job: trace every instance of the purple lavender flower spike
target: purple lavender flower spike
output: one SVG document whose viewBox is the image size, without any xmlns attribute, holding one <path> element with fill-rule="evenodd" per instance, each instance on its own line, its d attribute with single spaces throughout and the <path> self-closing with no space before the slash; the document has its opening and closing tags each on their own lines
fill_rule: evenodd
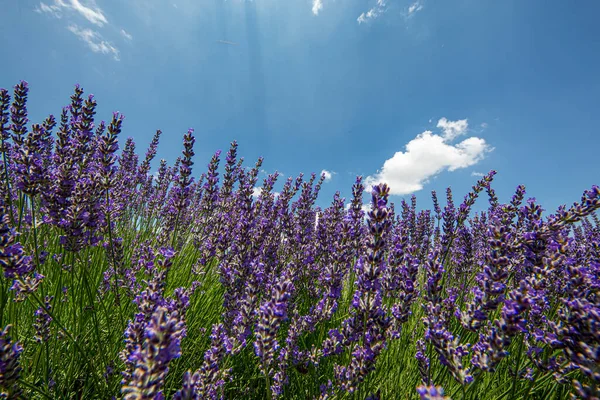
<svg viewBox="0 0 600 400">
<path fill-rule="evenodd" d="M 27 129 L 26 125 L 29 121 L 27 117 L 27 110 L 26 105 L 29 88 L 27 81 L 22 81 L 14 87 L 14 99 L 10 109 L 11 115 L 11 126 L 13 143 L 19 148 L 23 145 L 24 138 L 27 133 Z"/>
<path fill-rule="evenodd" d="M 0 205 L 0 265 L 6 278 L 13 279 L 13 283 L 11 290 L 15 290 L 15 301 L 23 301 L 27 295 L 36 291 L 41 282 L 44 277 L 34 271 L 35 266 L 31 256 L 24 255 L 23 247 L 17 240 L 17 233 L 9 226 L 9 217 L 2 205 Z"/>
<path fill-rule="evenodd" d="M 200 374 L 197 372 L 193 374 L 188 370 L 184 375 L 182 388 L 173 395 L 173 400 L 200 400 L 201 398 L 196 388 L 200 379 Z"/>
<path fill-rule="evenodd" d="M 22 391 L 18 383 L 22 369 L 20 365 L 20 358 L 23 348 L 18 342 L 14 342 L 9 335 L 9 331 L 12 325 L 7 325 L 0 333 L 0 397 L 8 399 L 19 399 L 22 395 Z"/>
<path fill-rule="evenodd" d="M 421 400 L 451 400 L 450 397 L 444 396 L 444 392 L 442 388 L 434 386 L 423 386 L 425 385 L 417 387 L 417 392 L 419 395 Z"/>
<path fill-rule="evenodd" d="M 124 383 L 122 390 L 125 399 L 160 399 L 164 398 L 162 387 L 169 369 L 169 364 L 171 360 L 178 358 L 181 354 L 180 342 L 185 333 L 185 325 L 176 312 L 170 313 L 165 307 L 157 307 L 144 331 L 144 340 L 143 345 L 130 355 L 131 360 L 135 360 L 135 369 L 129 381 Z"/>
<path fill-rule="evenodd" d="M 52 308 L 52 304 L 53 296 L 46 296 L 44 303 L 45 308 L 41 307 L 35 311 L 35 315 L 36 319 L 33 325 L 36 333 L 34 337 L 37 343 L 44 343 L 48 341 L 50 337 L 50 324 L 52 321 L 52 317 L 48 313 Z"/>
<path fill-rule="evenodd" d="M 387 237 L 391 223 L 387 206 L 389 187 L 385 184 L 381 184 L 374 187 L 372 193 L 372 208 L 369 212 L 368 228 L 371 235 L 367 244 L 367 257 L 359 259 L 356 265 L 357 285 L 351 304 L 351 316 L 342 322 L 342 326 L 340 330 L 332 329 L 329 333 L 329 338 L 324 341 L 322 352 L 323 356 L 339 353 L 342 348 L 353 343 L 352 352 L 352 358 L 348 366 L 334 365 L 336 379 L 342 389 L 348 392 L 354 392 L 357 387 L 374 368 L 377 357 L 387 345 L 386 334 L 390 322 L 382 306 L 382 274 L 385 268 L 385 249 Z"/>
<path fill-rule="evenodd" d="M 184 383 L 182 389 L 175 394 L 175 399 L 209 399 L 214 400 L 223 398 L 222 393 L 223 386 L 230 375 L 230 370 L 220 368 L 221 364 L 226 354 L 230 354 L 232 349 L 232 344 L 226 333 L 223 324 L 213 325 L 212 332 L 210 336 L 211 342 L 210 349 L 205 352 L 204 359 L 201 368 L 192 374 L 188 372 L 184 377 Z"/>
</svg>

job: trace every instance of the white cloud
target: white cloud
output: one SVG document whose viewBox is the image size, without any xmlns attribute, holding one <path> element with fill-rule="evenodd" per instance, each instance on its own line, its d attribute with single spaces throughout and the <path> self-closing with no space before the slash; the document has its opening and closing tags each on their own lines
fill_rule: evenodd
<svg viewBox="0 0 600 400">
<path fill-rule="evenodd" d="M 423 6 L 420 1 L 417 1 L 415 2 L 409 6 L 408 11 L 408 15 L 410 16 L 417 12 L 422 10 L 423 8 Z"/>
<path fill-rule="evenodd" d="M 120 33 L 126 40 L 131 41 L 133 39 L 132 35 L 127 32 L 123 29 L 121 29 Z"/>
<path fill-rule="evenodd" d="M 371 210 L 371 205 L 370 201 L 365 204 L 362 204 L 361 208 L 365 213 Z M 352 203 L 350 202 L 348 203 L 346 203 L 344 209 L 347 211 L 351 209 Z"/>
<path fill-rule="evenodd" d="M 485 176 L 485 174 L 480 172 L 473 171 L 471 174 L 471 176 L 476 177 L 481 177 Z"/>
<path fill-rule="evenodd" d="M 108 21 L 102 10 L 96 5 L 94 0 L 87 0 L 84 5 L 78 0 L 54 0 L 54 4 L 50 6 L 40 1 L 40 6 L 33 11 L 48 13 L 60 19 L 62 9 L 68 9 L 76 12 L 93 24 L 101 27 L 109 22 Z"/>
<path fill-rule="evenodd" d="M 482 123 L 481 123 L 480 127 L 483 129 L 489 128 L 487 127 L 489 126 L 488 123 L 484 122 Z"/>
<path fill-rule="evenodd" d="M 75 25 L 69 25 L 67 29 L 84 41 L 93 52 L 105 54 L 112 55 L 115 60 L 119 62 L 119 50 L 115 47 L 109 42 L 103 40 L 102 36 L 97 32 L 87 28 L 83 29 Z"/>
<path fill-rule="evenodd" d="M 470 137 L 456 144 L 450 143 L 454 138 L 465 133 L 468 127 L 466 120 L 452 121 L 443 118 L 439 120 L 438 125 L 443 131 L 442 135 L 435 134 L 430 131 L 425 131 L 409 142 L 405 147 L 405 151 L 398 151 L 389 159 L 385 161 L 381 169 L 375 174 L 366 178 L 365 182 L 369 191 L 373 184 L 384 182 L 390 186 L 390 193 L 396 195 L 405 195 L 421 190 L 424 184 L 444 170 L 453 171 L 475 165 L 484 158 L 485 154 L 493 149 L 482 138 Z"/>
<path fill-rule="evenodd" d="M 254 187 L 252 196 L 255 198 L 258 198 L 261 194 L 263 190 L 263 188 L 261 187 Z M 271 193 L 275 196 L 273 197 L 278 197 L 280 193 L 278 192 L 272 191 Z"/>
<path fill-rule="evenodd" d="M 88 1 L 91 6 L 86 6 L 82 4 L 79 0 L 70 0 L 70 8 L 77 12 L 93 24 L 100 26 L 102 26 L 108 22 L 101 9 L 97 7 L 93 1 Z"/>
<path fill-rule="evenodd" d="M 437 123 L 437 127 L 442 129 L 446 139 L 451 140 L 457 137 L 466 133 L 468 126 L 467 119 L 460 120 L 454 121 L 449 121 L 445 118 L 441 118 Z"/>
<path fill-rule="evenodd" d="M 337 172 L 329 171 L 325 170 L 322 170 L 320 176 L 325 175 L 325 182 L 329 182 L 336 173 Z"/>
<path fill-rule="evenodd" d="M 361 206 L 361 209 L 364 213 L 363 218 L 368 218 L 368 212 L 371 211 L 371 202 L 369 201 L 367 202 Z M 350 210 L 351 204 L 352 203 L 347 203 L 345 206 L 345 211 L 347 212 Z"/>
<path fill-rule="evenodd" d="M 57 18 L 61 18 L 62 16 L 60 9 L 60 7 L 56 5 L 48 5 L 42 2 L 40 2 L 40 6 L 33 10 L 38 13 L 46 13 L 51 15 Z"/>
<path fill-rule="evenodd" d="M 312 12 L 314 15 L 318 15 L 320 10 L 323 8 L 323 4 L 322 0 L 313 0 L 312 5 Z"/>
<path fill-rule="evenodd" d="M 377 18 L 386 11 L 386 4 L 385 0 L 377 0 L 377 4 L 365 13 L 364 11 L 357 19 L 357 23 L 361 24 Z"/>
</svg>

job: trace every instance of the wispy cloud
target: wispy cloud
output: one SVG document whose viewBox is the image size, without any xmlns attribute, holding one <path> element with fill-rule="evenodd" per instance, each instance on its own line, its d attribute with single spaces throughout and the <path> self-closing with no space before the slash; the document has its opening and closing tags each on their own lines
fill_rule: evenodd
<svg viewBox="0 0 600 400">
<path fill-rule="evenodd" d="M 48 5 L 40 1 L 40 5 L 34 9 L 35 12 L 40 13 L 46 13 L 51 15 L 55 17 L 56 18 L 61 18 L 62 16 L 61 11 L 61 7 L 56 5 L 56 4 L 52 5 Z"/>
<path fill-rule="evenodd" d="M 323 176 L 324 174 L 325 178 L 325 182 L 329 182 L 332 179 L 333 175 L 337 174 L 336 172 L 330 171 L 323 169 L 320 175 Z"/>
<path fill-rule="evenodd" d="M 61 12 L 65 10 L 70 10 L 79 14 L 93 24 L 101 27 L 109 22 L 108 21 L 103 12 L 96 4 L 94 0 L 87 0 L 84 5 L 80 0 L 54 0 L 54 4 L 48 5 L 41 1 L 40 4 L 34 11 L 47 13 L 59 18 L 62 16 Z"/>
<path fill-rule="evenodd" d="M 78 37 L 87 44 L 87 45 L 93 52 L 105 54 L 112 55 L 115 60 L 119 62 L 119 50 L 115 47 L 109 42 L 105 41 L 99 33 L 90 29 L 85 28 L 81 28 L 73 24 L 69 25 L 67 29 Z"/>
<path fill-rule="evenodd" d="M 364 12 L 356 19 L 359 24 L 365 23 L 369 21 L 377 18 L 386 11 L 386 0 L 377 0 L 377 4 L 366 12 Z"/>
<path fill-rule="evenodd" d="M 120 32 L 121 34 L 126 40 L 131 41 L 133 38 L 134 37 L 123 29 L 121 29 Z"/>
<path fill-rule="evenodd" d="M 103 12 L 100 8 L 96 6 L 94 0 L 88 0 L 89 6 L 85 6 L 78 0 L 70 0 L 70 8 L 77 12 L 93 24 L 100 26 L 102 26 L 108 22 Z"/>
<path fill-rule="evenodd" d="M 238 44 L 238 43 L 230 41 L 224 40 L 217 40 L 216 43 L 230 45 L 237 46 Z"/>
<path fill-rule="evenodd" d="M 486 153 L 493 150 L 484 139 L 476 137 L 470 137 L 456 144 L 450 143 L 453 139 L 466 133 L 468 128 L 467 120 L 450 121 L 445 118 L 438 120 L 438 126 L 442 131 L 441 135 L 429 131 L 425 131 L 418 135 L 405 146 L 405 151 L 398 151 L 389 159 L 385 161 L 381 169 L 374 175 L 367 177 L 365 181 L 368 187 L 378 183 L 385 182 L 390 186 L 391 194 L 400 195 L 409 194 L 421 190 L 430 179 L 445 170 L 453 171 L 475 165 L 484 158 Z"/>
<path fill-rule="evenodd" d="M 471 174 L 471 176 L 476 177 L 481 177 L 485 176 L 485 174 L 480 172 L 473 171 Z"/>
<path fill-rule="evenodd" d="M 320 11 L 323 7 L 323 3 L 322 0 L 313 0 L 312 5 L 312 11 L 314 15 L 318 15 Z"/>
<path fill-rule="evenodd" d="M 409 6 L 408 11 L 408 16 L 410 16 L 423 9 L 423 6 L 420 1 L 416 1 Z"/>
</svg>

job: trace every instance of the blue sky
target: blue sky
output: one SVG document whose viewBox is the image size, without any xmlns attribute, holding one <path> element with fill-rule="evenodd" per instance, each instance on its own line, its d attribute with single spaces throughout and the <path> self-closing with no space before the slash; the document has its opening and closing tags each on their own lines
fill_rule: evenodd
<svg viewBox="0 0 600 400">
<path fill-rule="evenodd" d="M 600 47 L 599 2 L 459 0 L 440 1 L 364 0 L 44 0 L 0 0 L 3 60 L 0 64 L 0 87 L 10 87 L 23 78 L 31 84 L 29 109 L 35 122 L 65 106 L 76 82 L 99 100 L 98 119 L 108 119 L 115 110 L 125 113 L 123 137 L 133 136 L 142 155 L 156 129 L 164 130 L 158 156 L 172 162 L 181 153 L 181 138 L 189 127 L 196 128 L 196 171 L 203 170 L 216 149 L 227 150 L 229 142 L 236 139 L 248 164 L 263 155 L 266 172 L 280 171 L 285 177 L 325 170 L 332 174 L 323 189 L 319 204 L 327 205 L 336 189 L 349 199 L 354 178 L 359 173 L 373 183 L 384 179 L 392 188 L 394 202 L 415 192 L 422 206 L 430 207 L 430 191 L 451 186 L 460 201 L 480 174 L 496 168 L 496 192 L 506 202 L 520 183 L 551 212 L 560 204 L 578 201 L 583 190 L 600 183 L 600 112 Z"/>
</svg>

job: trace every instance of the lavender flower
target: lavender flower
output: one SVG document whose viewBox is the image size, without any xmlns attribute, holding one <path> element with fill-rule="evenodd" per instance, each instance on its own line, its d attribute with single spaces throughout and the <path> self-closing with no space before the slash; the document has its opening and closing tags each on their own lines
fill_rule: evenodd
<svg viewBox="0 0 600 400">
<path fill-rule="evenodd" d="M 336 380 L 340 383 L 342 389 L 349 392 L 355 392 L 358 383 L 362 382 L 368 373 L 374 369 L 376 358 L 386 346 L 386 340 L 385 333 L 389 325 L 389 319 L 382 308 L 381 277 L 384 267 L 384 259 L 385 245 L 389 226 L 391 222 L 388 216 L 387 202 L 390 188 L 384 184 L 374 186 L 372 194 L 372 208 L 369 214 L 368 226 L 372 237 L 367 244 L 368 250 L 366 260 L 359 259 L 356 266 L 357 274 L 357 288 L 354 294 L 351 305 L 352 309 L 351 316 L 343 321 L 341 330 L 330 330 L 328 339 L 323 343 L 323 356 L 340 353 L 341 347 L 353 343 L 352 358 L 349 366 L 335 365 Z"/>
<path fill-rule="evenodd" d="M 221 323 L 213 326 L 212 332 L 210 337 L 211 341 L 211 348 L 205 352 L 204 361 L 200 369 L 193 373 L 189 372 L 185 372 L 183 385 L 182 389 L 175 393 L 174 399 L 181 400 L 209 399 L 214 400 L 222 398 L 222 388 L 230 374 L 230 370 L 221 369 L 221 364 L 226 354 L 231 352 L 232 348 L 232 344 L 225 332 L 224 326 Z"/>
<path fill-rule="evenodd" d="M 29 89 L 27 81 L 22 81 L 14 87 L 14 101 L 10 108 L 11 120 L 12 139 L 15 145 L 19 148 L 23 145 L 25 135 L 27 134 L 27 129 L 26 125 L 28 121 L 26 103 Z"/>
<path fill-rule="evenodd" d="M 447 317 L 442 307 L 441 294 L 442 288 L 440 284 L 444 270 L 438 259 L 438 253 L 435 249 L 430 255 L 427 264 L 427 276 L 425 300 L 427 301 L 423 306 L 426 316 L 423 320 L 426 329 L 425 334 L 425 339 L 431 343 L 438 354 L 441 364 L 448 368 L 452 375 L 460 384 L 464 385 L 470 383 L 473 379 L 468 368 L 463 365 L 462 359 L 468 354 L 469 346 L 460 344 L 459 338 L 454 336 L 449 330 L 447 326 Z"/>
<path fill-rule="evenodd" d="M 143 159 L 137 154 L 136 143 L 129 137 L 118 152 L 123 116 L 116 112 L 108 122 L 95 122 L 96 100 L 77 84 L 69 104 L 56 119 L 52 115 L 29 127 L 26 81 L 15 86 L 13 100 L 7 91 L 0 88 L 0 265 L 3 274 L 2 317 L 10 323 L 16 317 L 37 342 L 48 344 L 56 327 L 59 340 L 28 353 L 1 331 L 0 397 L 21 398 L 38 394 L 59 397 L 91 394 L 116 399 L 114 373 L 121 372 L 121 394 L 126 399 L 161 398 L 174 394 L 173 383 L 182 383 L 174 399 L 253 398 L 260 393 L 277 398 L 291 394 L 285 389 L 312 382 L 323 384 L 298 395 L 337 398 L 352 393 L 371 399 L 407 395 L 402 387 L 378 380 L 387 376 L 381 373 L 364 385 L 393 339 L 404 339 L 395 349 L 405 361 L 406 340 L 416 340 L 415 369 L 423 385 L 416 389 L 419 398 L 445 399 L 439 384 L 450 376 L 466 391 L 468 383 L 487 372 L 490 385 L 513 385 L 507 393 L 548 397 L 555 388 L 576 398 L 599 398 L 600 266 L 600 189 L 593 185 L 572 207 L 562 206 L 549 216 L 535 199 L 525 200 L 525 186 L 518 186 L 510 202 L 503 205 L 491 184 L 495 170 L 479 181 L 459 205 L 448 188 L 444 207 L 432 192 L 433 210 L 419 210 L 416 195 L 393 206 L 387 185 L 374 185 L 370 212 L 363 212 L 363 178 L 355 178 L 349 207 L 341 192 L 335 192 L 328 207 L 316 202 L 325 177 L 313 174 L 287 178 L 278 193 L 274 192 L 281 173 L 265 173 L 262 158 L 246 167 L 233 141 L 220 169 L 221 151 L 215 152 L 205 173 L 192 174 L 195 140 L 191 129 L 184 135 L 183 152 L 172 166 L 162 159 L 155 174 L 150 173 L 161 133 L 157 130 Z M 187 316 L 193 329 L 189 356 L 177 364 L 177 376 L 167 377 L 174 359 L 181 356 Z M 114 324 L 126 323 L 119 364 L 111 356 Z M 405 331 L 416 306 L 422 307 L 424 336 Z M 470 217 L 474 202 L 485 189 L 490 205 Z M 120 302 L 116 318 L 107 307 L 106 295 L 112 291 Z M 27 299 L 37 305 L 27 313 L 9 301 Z M 28 367 L 22 381 L 18 358 L 26 356 Z M 220 317 L 203 311 L 215 309 L 214 301 L 222 301 Z M 63 351 L 70 368 L 62 371 Z M 41 270 L 52 280 L 42 282 Z M 103 278 L 99 290 L 90 287 Z M 102 343 L 102 354 L 92 347 Z M 42 380 L 30 374 L 41 371 Z M 50 294 L 60 297 L 55 304 Z"/>
<path fill-rule="evenodd" d="M 273 363 L 280 347 L 276 337 L 281 323 L 287 318 L 287 301 L 293 288 L 291 281 L 287 277 L 283 277 L 279 283 L 272 289 L 272 297 L 261 305 L 258 312 L 258 320 L 255 332 L 256 338 L 254 342 L 255 353 L 261 362 L 261 371 L 267 377 L 274 376 Z M 274 388 L 268 388 L 277 394 L 281 392 L 280 385 L 276 382 Z"/>
<path fill-rule="evenodd" d="M 7 325 L 0 333 L 0 397 L 8 399 L 19 399 L 23 395 L 18 383 L 22 369 L 20 365 L 20 357 L 23 350 L 22 346 L 18 342 L 14 342 L 8 334 L 11 327 L 11 325 Z"/>
<path fill-rule="evenodd" d="M 163 399 L 162 387 L 169 369 L 168 367 L 171 360 L 178 358 L 181 354 L 180 342 L 185 333 L 185 325 L 176 312 L 170 313 L 165 307 L 157 307 L 144 331 L 144 340 L 143 345 L 130 355 L 130 360 L 135 360 L 135 369 L 129 381 L 125 382 L 122 388 L 124 399 Z"/>
<path fill-rule="evenodd" d="M 9 219 L 4 207 L 0 204 L 0 265 L 6 278 L 13 279 L 13 286 L 10 288 L 15 291 L 15 301 L 23 301 L 28 294 L 35 292 L 44 277 L 33 271 L 35 267 L 31 256 L 25 256 L 22 245 L 18 242 L 16 232 L 9 225 Z"/>
<path fill-rule="evenodd" d="M 44 303 L 44 307 L 41 307 L 36 310 L 35 313 L 36 320 L 33 326 L 35 330 L 35 340 L 39 343 L 44 343 L 48 341 L 50 337 L 50 323 L 52 322 L 52 318 L 48 312 L 52 310 L 52 304 L 53 296 L 46 296 Z"/>
<path fill-rule="evenodd" d="M 417 392 L 419 395 L 421 400 L 450 400 L 450 397 L 444 396 L 444 392 L 442 388 L 434 386 L 420 386 L 417 388 Z"/>
</svg>

